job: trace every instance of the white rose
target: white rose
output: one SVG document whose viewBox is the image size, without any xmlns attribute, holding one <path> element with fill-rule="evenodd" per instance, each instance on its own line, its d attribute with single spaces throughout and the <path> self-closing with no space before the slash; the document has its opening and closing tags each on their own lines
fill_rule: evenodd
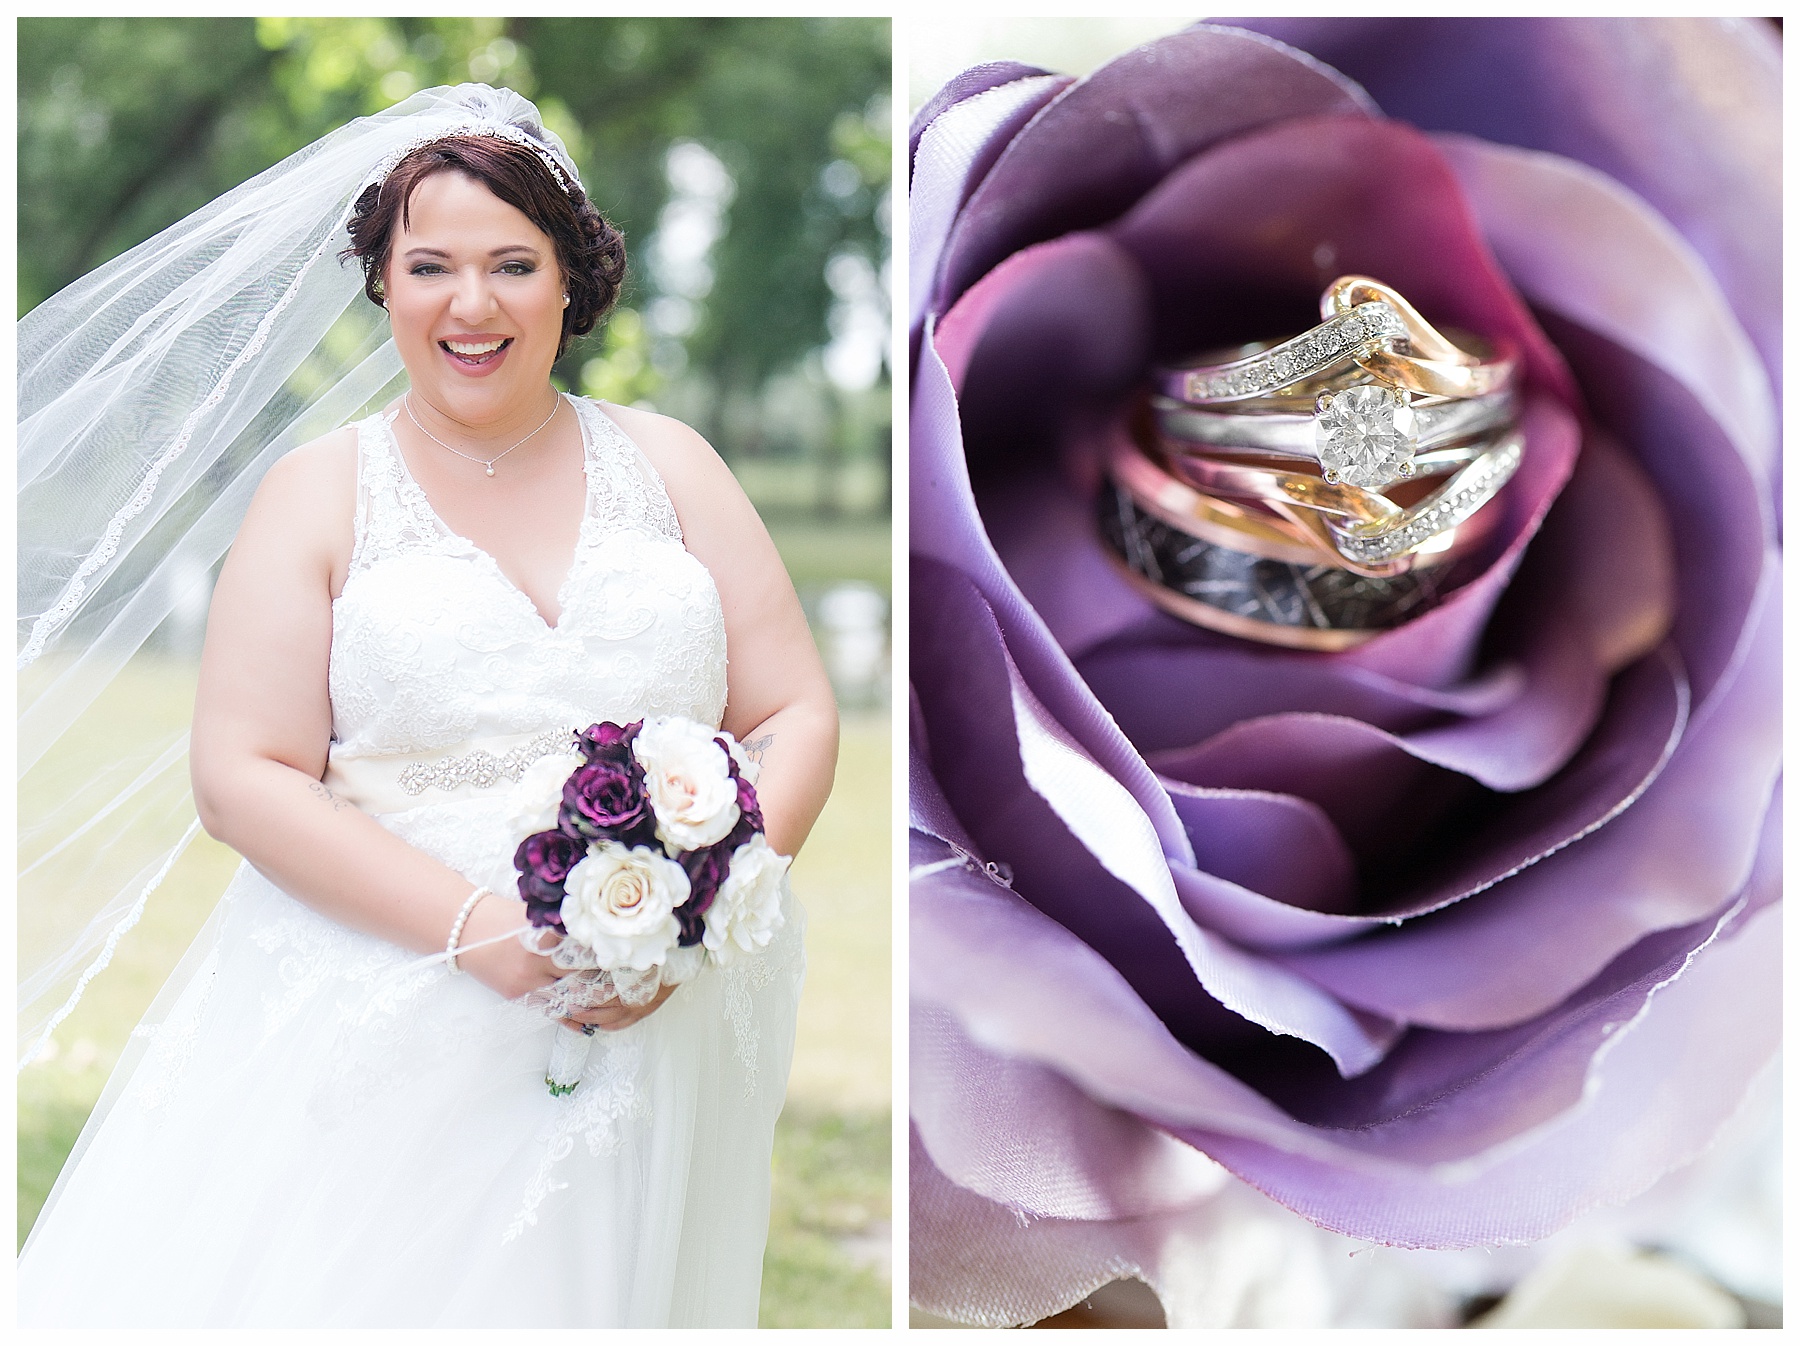
<svg viewBox="0 0 1800 1346">
<path fill-rule="evenodd" d="M 645 788 L 655 816 L 657 837 L 671 853 L 699 849 L 720 842 L 739 821 L 736 782 L 730 776 L 730 758 L 715 739 L 717 731 L 688 719 L 670 717 L 646 720 L 632 747 L 645 773 Z"/>
<path fill-rule="evenodd" d="M 690 890 L 688 876 L 679 865 L 646 847 L 627 848 L 611 841 L 589 845 L 587 856 L 569 872 L 560 916 L 570 938 L 592 950 L 599 967 L 645 970 L 661 962 L 675 945 L 680 930 L 672 910 L 686 901 Z"/>
<path fill-rule="evenodd" d="M 529 836 L 556 828 L 564 786 L 570 775 L 585 762 L 585 758 L 578 753 L 570 752 L 550 755 L 539 759 L 527 768 L 512 791 L 507 822 L 516 847 Z"/>
<path fill-rule="evenodd" d="M 727 963 L 740 953 L 752 953 L 766 946 L 785 920 L 780 906 L 790 859 L 775 852 L 760 833 L 734 851 L 729 874 L 705 914 L 704 946 L 718 962 Z"/>
</svg>

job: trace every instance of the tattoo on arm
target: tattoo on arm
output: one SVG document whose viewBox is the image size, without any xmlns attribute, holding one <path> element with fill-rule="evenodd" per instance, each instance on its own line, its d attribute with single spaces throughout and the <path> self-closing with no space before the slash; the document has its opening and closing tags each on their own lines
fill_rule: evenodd
<svg viewBox="0 0 1800 1346">
<path fill-rule="evenodd" d="M 350 807 L 349 802 L 338 797 L 320 781 L 309 782 L 309 788 L 321 801 L 330 803 L 335 812 Z"/>
<path fill-rule="evenodd" d="M 754 739 L 740 743 L 747 757 L 759 765 L 763 764 L 764 756 L 767 750 L 774 742 L 775 734 L 771 732 Z"/>
</svg>

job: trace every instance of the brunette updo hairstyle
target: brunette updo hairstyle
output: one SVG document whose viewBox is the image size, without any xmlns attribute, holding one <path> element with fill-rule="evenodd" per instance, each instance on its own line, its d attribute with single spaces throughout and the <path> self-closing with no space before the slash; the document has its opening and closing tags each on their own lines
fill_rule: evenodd
<svg viewBox="0 0 1800 1346">
<path fill-rule="evenodd" d="M 368 187 L 357 200 L 348 228 L 353 243 L 343 255 L 359 259 L 365 275 L 365 294 L 376 304 L 385 308 L 382 280 L 389 260 L 396 221 L 409 224 L 410 197 L 424 179 L 441 172 L 455 171 L 481 183 L 499 199 L 519 210 L 552 240 L 570 300 L 563 312 L 559 359 L 574 337 L 589 334 L 617 301 L 625 273 L 625 247 L 622 235 L 595 209 L 578 186 L 563 187 L 535 151 L 501 136 L 461 135 L 435 141 L 406 154 L 382 182 Z"/>
</svg>

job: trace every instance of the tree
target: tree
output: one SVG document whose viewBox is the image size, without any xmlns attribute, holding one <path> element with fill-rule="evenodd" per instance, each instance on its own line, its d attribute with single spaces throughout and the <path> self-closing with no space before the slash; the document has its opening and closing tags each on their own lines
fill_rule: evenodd
<svg viewBox="0 0 1800 1346">
<path fill-rule="evenodd" d="M 755 392 L 826 342 L 834 297 L 825 277 L 832 258 L 850 249 L 880 268 L 888 247 L 880 209 L 888 188 L 889 24 L 866 18 L 231 18 L 27 18 L 19 21 L 19 300 L 22 313 L 73 280 L 337 126 L 430 85 L 473 79 L 507 84 L 539 102 L 549 125 L 567 139 L 598 205 L 625 231 L 635 263 L 626 303 L 644 304 L 655 297 L 642 261 L 669 195 L 667 156 L 682 141 L 702 145 L 729 170 L 733 187 L 698 323 L 682 339 L 689 364 L 703 369 L 718 397 Z M 568 355 L 558 372 L 573 385 L 597 349 L 593 343 Z"/>
</svg>

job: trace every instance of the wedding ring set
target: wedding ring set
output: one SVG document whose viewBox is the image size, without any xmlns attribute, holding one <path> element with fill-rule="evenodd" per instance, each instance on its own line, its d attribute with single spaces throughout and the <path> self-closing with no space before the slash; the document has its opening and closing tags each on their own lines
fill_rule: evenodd
<svg viewBox="0 0 1800 1346">
<path fill-rule="evenodd" d="M 1519 467 L 1524 445 L 1517 427 L 1517 356 L 1502 344 L 1435 330 L 1396 290 L 1366 277 L 1345 276 L 1324 291 L 1321 324 L 1293 338 L 1244 346 L 1156 372 L 1152 392 L 1116 430 L 1107 450 L 1108 483 L 1098 502 L 1101 533 L 1131 580 L 1167 611 L 1214 630 L 1291 647 L 1325 650 L 1350 648 L 1421 613 L 1478 569 L 1499 513 L 1487 508 Z"/>
</svg>

